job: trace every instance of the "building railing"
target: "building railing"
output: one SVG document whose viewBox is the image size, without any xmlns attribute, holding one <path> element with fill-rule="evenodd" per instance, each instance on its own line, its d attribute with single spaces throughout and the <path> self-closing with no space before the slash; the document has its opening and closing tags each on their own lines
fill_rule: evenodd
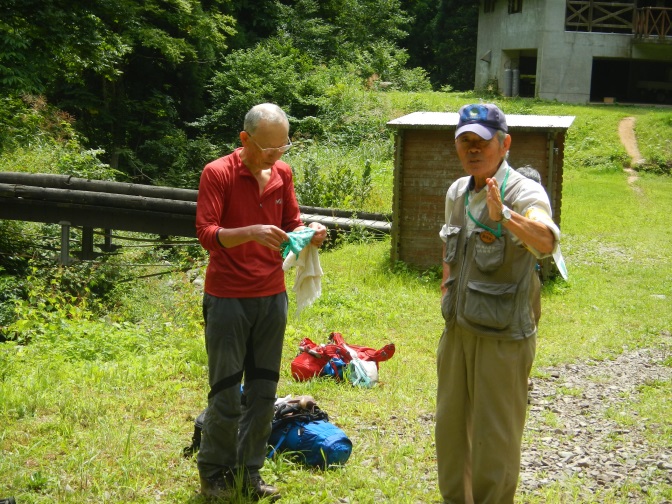
<svg viewBox="0 0 672 504">
<path fill-rule="evenodd" d="M 668 37 L 672 37 L 672 26 L 671 22 L 672 14 L 672 8 L 656 7 L 643 7 L 645 8 L 636 9 L 634 14 L 633 31 L 636 38 L 656 38 L 664 41 Z"/>
<path fill-rule="evenodd" d="M 620 2 L 585 0 L 567 0 L 566 9 L 565 30 L 570 31 L 615 33 L 632 33 L 633 21 L 634 2 Z"/>
<path fill-rule="evenodd" d="M 588 0 L 566 0 L 566 9 L 565 30 L 570 31 L 633 34 L 638 40 L 672 41 L 672 8 L 666 7 L 648 7 L 636 8 L 636 2 L 619 2 Z"/>
</svg>

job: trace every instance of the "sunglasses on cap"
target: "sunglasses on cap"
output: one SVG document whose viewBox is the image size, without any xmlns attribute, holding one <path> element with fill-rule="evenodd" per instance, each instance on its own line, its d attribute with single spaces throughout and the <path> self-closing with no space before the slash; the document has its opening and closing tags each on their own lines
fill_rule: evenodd
<svg viewBox="0 0 672 504">
<path fill-rule="evenodd" d="M 482 104 L 473 104 L 463 107 L 460 113 L 458 128 L 463 125 L 477 123 L 487 127 L 499 130 L 506 131 L 508 130 L 501 114 L 496 108 L 490 108 Z M 487 118 L 489 114 L 491 117 Z"/>
</svg>

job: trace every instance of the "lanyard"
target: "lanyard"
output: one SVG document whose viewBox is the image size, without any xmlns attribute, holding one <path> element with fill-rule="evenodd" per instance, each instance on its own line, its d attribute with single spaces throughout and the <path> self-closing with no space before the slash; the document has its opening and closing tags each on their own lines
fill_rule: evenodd
<svg viewBox="0 0 672 504">
<path fill-rule="evenodd" d="M 501 227 L 501 223 L 498 223 L 496 230 L 491 228 L 477 220 L 471 213 L 469 209 L 469 191 L 467 188 L 465 199 L 465 204 L 469 218 L 478 226 L 491 232 L 498 238 L 502 235 Z M 503 203 L 504 200 L 504 193 L 506 185 L 508 180 L 509 172 L 508 166 L 500 190 L 500 196 Z"/>
</svg>

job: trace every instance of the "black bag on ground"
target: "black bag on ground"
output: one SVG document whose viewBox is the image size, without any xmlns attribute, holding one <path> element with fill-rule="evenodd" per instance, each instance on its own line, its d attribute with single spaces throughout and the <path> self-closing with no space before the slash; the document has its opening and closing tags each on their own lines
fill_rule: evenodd
<svg viewBox="0 0 672 504">
<path fill-rule="evenodd" d="M 201 412 L 194 420 L 194 431 L 192 437 L 192 444 L 188 446 L 183 449 L 183 455 L 187 458 L 195 454 L 199 450 L 201 441 L 202 431 L 205 415 L 207 409 Z"/>
</svg>

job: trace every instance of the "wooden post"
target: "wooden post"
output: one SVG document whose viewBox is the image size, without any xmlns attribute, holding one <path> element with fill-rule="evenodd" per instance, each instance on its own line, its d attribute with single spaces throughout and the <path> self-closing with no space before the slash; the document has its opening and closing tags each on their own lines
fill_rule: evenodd
<svg viewBox="0 0 672 504">
<path fill-rule="evenodd" d="M 93 228 L 88 226 L 84 226 L 82 230 L 82 245 L 81 260 L 91 260 L 94 258 L 93 249 Z"/>
<path fill-rule="evenodd" d="M 107 227 L 104 231 L 105 236 L 104 237 L 104 246 L 103 250 L 107 252 L 111 252 L 113 250 L 112 245 L 112 230 L 108 228 Z"/>
<path fill-rule="evenodd" d="M 59 264 L 66 266 L 70 264 L 71 260 L 69 254 L 69 244 L 70 222 L 66 221 L 60 221 L 59 223 L 61 226 L 61 251 L 59 260 Z"/>
</svg>

